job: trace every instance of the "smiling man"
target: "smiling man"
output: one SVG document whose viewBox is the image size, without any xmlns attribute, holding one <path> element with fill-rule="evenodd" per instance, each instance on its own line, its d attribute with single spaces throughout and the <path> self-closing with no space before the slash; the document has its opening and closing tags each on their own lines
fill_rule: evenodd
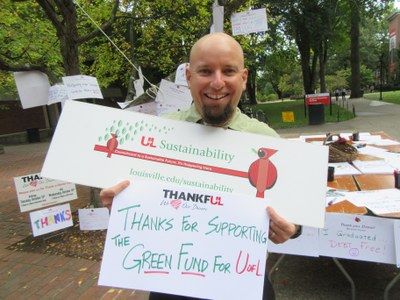
<svg viewBox="0 0 400 300">
<path fill-rule="evenodd" d="M 224 33 L 212 33 L 201 38 L 193 46 L 190 55 L 190 66 L 186 71 L 187 80 L 194 102 L 188 110 L 177 112 L 162 117 L 199 123 L 206 125 L 259 134 L 278 137 L 277 133 L 266 124 L 251 118 L 241 112 L 237 107 L 241 96 L 246 87 L 248 71 L 244 66 L 244 60 L 243 51 L 239 43 L 232 37 Z M 274 243 L 282 243 L 301 234 L 301 227 L 288 222 L 277 214 L 272 208 L 267 207 L 270 219 L 269 238 Z M 124 181 L 115 186 L 101 191 L 100 196 L 103 206 L 110 208 L 114 197 L 129 185 L 129 181 Z M 151 292 L 148 300 L 191 300 L 195 298 Z M 264 284 L 263 299 L 273 300 L 275 298 L 272 286 L 265 275 Z"/>
<path fill-rule="evenodd" d="M 239 43 L 232 37 L 224 33 L 213 33 L 205 36 L 198 40 L 192 48 L 190 55 L 190 63 L 189 67 L 186 71 L 187 80 L 192 96 L 194 103 L 189 110 L 167 115 L 168 118 L 183 120 L 242 131 L 257 133 L 272 136 L 278 137 L 278 134 L 266 124 L 250 118 L 241 112 L 237 107 L 241 96 L 246 87 L 248 71 L 244 66 L 244 60 L 243 51 Z"/>
</svg>

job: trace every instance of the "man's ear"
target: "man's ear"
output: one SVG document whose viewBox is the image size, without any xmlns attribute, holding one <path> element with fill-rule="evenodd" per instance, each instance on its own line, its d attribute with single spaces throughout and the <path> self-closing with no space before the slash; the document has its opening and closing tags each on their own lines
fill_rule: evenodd
<svg viewBox="0 0 400 300">
<path fill-rule="evenodd" d="M 190 87 L 190 83 L 191 75 L 189 67 L 190 68 L 189 64 L 188 66 L 187 64 L 185 72 L 186 74 L 186 78 L 189 89 Z"/>
<path fill-rule="evenodd" d="M 243 70 L 242 76 L 243 84 L 242 89 L 243 87 L 243 91 L 245 91 L 247 87 L 246 85 L 247 83 L 248 74 L 248 70 L 249 69 L 245 68 Z"/>
</svg>

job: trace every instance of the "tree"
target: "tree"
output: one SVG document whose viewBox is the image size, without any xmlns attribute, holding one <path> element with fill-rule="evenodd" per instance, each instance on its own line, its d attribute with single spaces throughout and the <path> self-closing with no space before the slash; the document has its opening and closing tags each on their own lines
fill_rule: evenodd
<svg viewBox="0 0 400 300">
<path fill-rule="evenodd" d="M 324 78 L 325 68 L 326 62 L 328 57 L 327 52 L 329 39 L 332 32 L 333 25 L 336 12 L 337 1 L 300 0 L 294 1 L 286 1 L 271 0 L 271 13 L 275 14 L 276 18 L 282 18 L 282 30 L 286 33 L 288 37 L 293 38 L 297 45 L 300 55 L 300 59 L 303 77 L 303 85 L 306 94 L 314 93 L 316 87 L 318 75 L 317 71 L 318 61 L 320 69 L 319 75 L 322 80 L 322 89 L 325 89 L 323 78 Z"/>
<path fill-rule="evenodd" d="M 349 2 L 350 8 L 350 20 L 351 52 L 351 93 L 350 98 L 357 98 L 361 97 L 361 87 L 360 66 L 361 68 L 360 59 L 360 23 L 362 15 L 367 15 L 373 18 L 378 17 L 383 14 L 385 10 L 392 1 L 388 0 L 382 0 L 378 1 L 374 0 L 353 0 Z"/>
</svg>

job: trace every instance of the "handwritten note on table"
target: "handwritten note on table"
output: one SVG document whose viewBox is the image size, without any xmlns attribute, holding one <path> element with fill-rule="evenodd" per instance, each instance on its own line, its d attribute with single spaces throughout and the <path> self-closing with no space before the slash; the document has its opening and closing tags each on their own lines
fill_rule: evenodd
<svg viewBox="0 0 400 300">
<path fill-rule="evenodd" d="M 325 229 L 320 230 L 319 244 L 320 254 L 322 256 L 341 258 L 356 260 L 378 262 L 391 264 L 395 264 L 395 251 L 393 221 L 392 219 L 372 217 L 368 216 L 328 213 L 326 216 L 326 224 Z"/>
<path fill-rule="evenodd" d="M 106 240 L 99 281 L 99 285 L 155 291 L 211 299 L 262 299 L 268 236 L 268 219 L 264 200 L 239 195 L 184 188 L 179 186 L 161 185 L 149 182 L 141 182 L 135 181 L 114 200 Z"/>
<path fill-rule="evenodd" d="M 385 189 L 383 190 L 375 190 L 367 191 L 351 192 L 346 194 L 347 199 L 357 206 L 364 206 L 366 207 L 376 214 L 380 215 L 381 214 L 395 213 L 400 212 L 400 189 Z"/>
</svg>

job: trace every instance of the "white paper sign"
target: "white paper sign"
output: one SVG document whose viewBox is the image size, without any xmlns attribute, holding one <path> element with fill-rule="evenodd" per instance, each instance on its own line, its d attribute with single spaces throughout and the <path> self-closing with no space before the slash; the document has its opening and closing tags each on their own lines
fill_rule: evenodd
<svg viewBox="0 0 400 300">
<path fill-rule="evenodd" d="M 16 85 L 23 109 L 45 105 L 47 105 L 48 101 L 48 92 L 50 85 L 46 74 L 38 71 L 30 71 L 26 72 L 15 72 L 14 77 Z"/>
<path fill-rule="evenodd" d="M 70 99 L 81 99 L 92 98 L 103 99 L 100 88 L 98 84 L 97 79 L 94 77 L 83 75 L 76 75 L 72 76 L 63 77 L 63 82 L 67 90 L 69 100 Z"/>
<path fill-rule="evenodd" d="M 320 230 L 320 255 L 324 256 L 374 262 L 378 262 L 392 264 L 396 264 L 394 238 L 393 221 L 392 219 L 372 217 L 370 216 L 329 213 L 326 216 L 326 228 Z"/>
<path fill-rule="evenodd" d="M 18 177 L 14 177 L 14 181 L 16 189 L 19 205 L 21 212 L 29 211 L 77 199 L 77 196 L 75 184 L 41 177 L 40 173 L 36 173 Z"/>
<path fill-rule="evenodd" d="M 161 185 L 150 182 L 132 182 L 130 186 L 116 197 L 113 203 L 102 262 L 99 280 L 100 285 L 153 291 L 211 299 L 262 299 L 269 223 L 266 209 L 266 202 L 252 197 L 173 186 L 165 183 Z"/>
<path fill-rule="evenodd" d="M 69 227 L 73 225 L 72 214 L 69 203 L 57 206 L 38 211 L 31 212 L 30 216 L 32 231 L 33 236 L 37 236 L 56 231 L 65 228 Z"/>
<path fill-rule="evenodd" d="M 328 157 L 328 147 L 315 145 L 266 136 L 241 132 L 169 119 L 91 104 L 73 101 L 67 101 L 60 118 L 42 169 L 42 176 L 101 188 L 112 186 L 125 179 L 140 180 L 148 180 L 190 187 L 204 188 L 218 192 L 240 193 L 267 199 L 278 213 L 291 222 L 314 227 L 323 227 L 325 214 L 326 180 Z"/>
<path fill-rule="evenodd" d="M 102 230 L 107 229 L 108 225 L 109 217 L 109 211 L 107 208 L 103 207 L 101 208 L 95 208 L 79 209 L 78 212 L 80 228 L 80 230 Z"/>
<path fill-rule="evenodd" d="M 159 90 L 156 98 L 156 102 L 164 104 L 168 104 L 174 107 L 174 112 L 185 109 L 189 108 L 192 102 L 192 99 L 190 91 L 188 87 L 182 85 L 178 85 L 172 82 L 162 79 L 161 81 Z"/>
<path fill-rule="evenodd" d="M 275 244 L 269 240 L 268 247 L 268 251 L 272 253 L 288 254 L 293 255 L 298 255 L 314 257 L 319 257 L 319 249 L 318 251 L 319 245 L 319 229 L 305 226 L 303 226 L 303 230 L 301 235 L 295 239 L 288 239 L 285 243 L 279 244 Z"/>
<path fill-rule="evenodd" d="M 62 84 L 57 84 L 55 85 L 50 87 L 48 93 L 48 102 L 47 104 L 49 105 L 60 102 L 63 104 L 64 104 L 67 99 L 68 101 L 68 95 L 66 87 Z"/>
<path fill-rule="evenodd" d="M 134 99 L 135 99 L 142 95 L 143 94 L 144 94 L 143 84 L 143 80 L 139 79 L 134 81 L 135 95 Z"/>
<path fill-rule="evenodd" d="M 232 31 L 233 35 L 238 35 L 258 32 L 267 31 L 267 24 L 266 9 L 261 7 L 261 9 L 251 10 L 238 13 L 232 14 L 231 19 L 232 27 Z"/>
<path fill-rule="evenodd" d="M 215 1 L 213 5 L 213 28 L 211 32 L 223 32 L 224 18 L 224 6 L 220 6 L 218 5 L 218 1 Z"/>
<path fill-rule="evenodd" d="M 189 64 L 190 63 L 184 63 L 179 65 L 176 71 L 175 78 L 175 82 L 173 82 L 177 85 L 186 86 L 188 86 L 188 84 L 186 78 L 186 69 L 188 68 Z"/>
</svg>

